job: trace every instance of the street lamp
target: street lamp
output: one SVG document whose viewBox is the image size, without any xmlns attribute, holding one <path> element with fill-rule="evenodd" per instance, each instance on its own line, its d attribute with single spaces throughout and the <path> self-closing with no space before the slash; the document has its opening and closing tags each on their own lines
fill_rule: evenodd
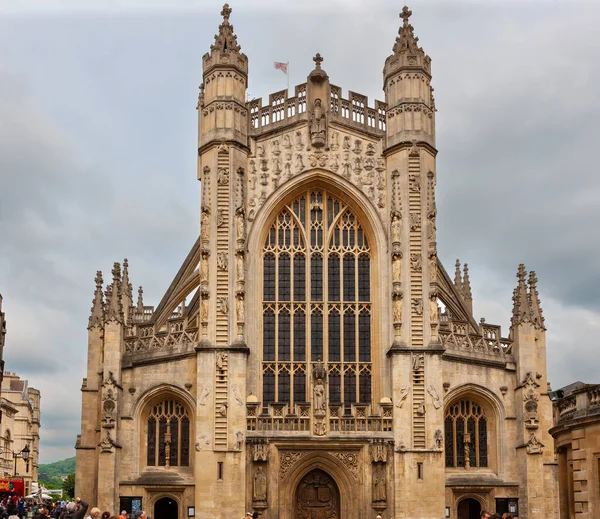
<svg viewBox="0 0 600 519">
<path fill-rule="evenodd" d="M 22 458 L 26 464 L 26 467 L 30 456 L 30 449 L 29 444 L 25 444 L 27 445 L 18 453 L 13 453 L 14 461 L 14 474 L 16 477 L 17 473 L 17 460 L 18 458 Z"/>
</svg>

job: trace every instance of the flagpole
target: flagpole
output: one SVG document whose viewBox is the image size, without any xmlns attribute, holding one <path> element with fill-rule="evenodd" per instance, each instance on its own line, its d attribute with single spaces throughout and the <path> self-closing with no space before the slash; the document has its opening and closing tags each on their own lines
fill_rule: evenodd
<svg viewBox="0 0 600 519">
<path fill-rule="evenodd" d="M 289 81 L 290 73 L 289 75 L 290 70 L 289 66 L 289 62 L 287 62 L 287 96 L 288 98 L 291 97 L 289 89 Z"/>
</svg>

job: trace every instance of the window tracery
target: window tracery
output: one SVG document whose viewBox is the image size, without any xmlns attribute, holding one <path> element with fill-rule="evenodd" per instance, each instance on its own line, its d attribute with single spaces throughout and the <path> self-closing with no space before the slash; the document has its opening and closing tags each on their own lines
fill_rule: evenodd
<svg viewBox="0 0 600 519">
<path fill-rule="evenodd" d="M 190 424 L 190 420 L 186 406 L 174 399 L 166 399 L 153 405 L 147 420 L 147 466 L 189 466 Z"/>
<path fill-rule="evenodd" d="M 476 402 L 466 399 L 462 399 L 448 407 L 445 417 L 445 449 L 446 467 L 468 468 L 473 467 L 488 467 L 488 449 L 487 436 L 488 422 L 483 407 Z"/>
<path fill-rule="evenodd" d="M 312 190 L 299 196 L 279 212 L 269 230 L 263 247 L 263 310 L 262 327 L 263 349 L 263 406 L 277 402 L 288 402 L 292 410 L 295 403 L 304 403 L 310 400 L 312 364 L 322 362 L 328 374 L 328 401 L 333 404 L 344 404 L 348 411 L 352 403 L 371 403 L 371 250 L 363 229 L 353 211 L 335 197 L 323 190 Z"/>
</svg>

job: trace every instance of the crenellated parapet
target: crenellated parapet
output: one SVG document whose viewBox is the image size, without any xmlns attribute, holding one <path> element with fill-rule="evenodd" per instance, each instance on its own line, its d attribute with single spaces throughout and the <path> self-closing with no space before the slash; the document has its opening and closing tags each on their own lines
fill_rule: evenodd
<svg viewBox="0 0 600 519">
<path fill-rule="evenodd" d="M 307 83 L 295 86 L 293 97 L 287 97 L 287 90 L 282 90 L 269 95 L 268 102 L 265 106 L 262 98 L 254 99 L 246 104 L 249 114 L 249 135 L 254 138 L 272 132 L 277 132 L 284 128 L 308 121 L 307 104 Z M 342 95 L 342 88 L 331 84 L 329 122 L 343 126 L 349 129 L 366 133 L 376 138 L 381 138 L 385 137 L 387 104 L 376 99 L 373 107 L 368 106 L 369 101 L 367 96 L 350 91 L 346 100 Z"/>
</svg>

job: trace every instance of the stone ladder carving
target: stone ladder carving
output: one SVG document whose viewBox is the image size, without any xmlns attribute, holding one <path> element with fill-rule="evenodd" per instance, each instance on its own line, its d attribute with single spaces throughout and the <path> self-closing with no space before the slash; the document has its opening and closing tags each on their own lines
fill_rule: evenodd
<svg viewBox="0 0 600 519">
<path fill-rule="evenodd" d="M 218 210 L 216 235 L 217 233 L 217 254 L 225 253 L 228 257 L 229 247 L 230 225 L 229 205 L 230 199 L 229 191 L 230 187 L 229 150 L 227 146 L 223 146 L 218 153 L 217 192 L 217 202 Z M 229 269 L 226 267 L 217 269 L 217 277 L 216 300 L 220 303 L 217 305 L 216 320 L 216 344 L 221 345 L 228 345 L 229 339 L 229 303 L 228 299 L 229 289 Z"/>
<path fill-rule="evenodd" d="M 228 356 L 226 352 L 217 350 L 215 360 L 215 393 L 214 395 L 215 409 L 214 446 L 215 450 L 228 450 Z"/>
</svg>

